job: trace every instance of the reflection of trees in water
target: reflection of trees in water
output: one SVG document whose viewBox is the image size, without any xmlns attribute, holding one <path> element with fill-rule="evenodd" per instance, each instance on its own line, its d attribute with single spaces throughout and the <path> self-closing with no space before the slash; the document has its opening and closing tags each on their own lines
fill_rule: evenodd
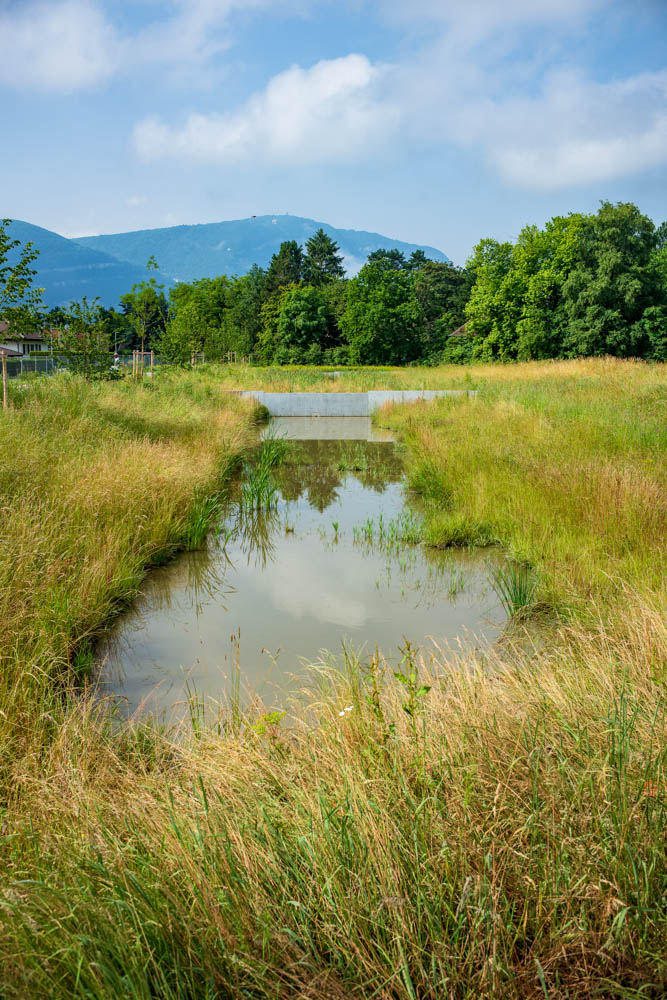
<svg viewBox="0 0 667 1000">
<path fill-rule="evenodd" d="M 285 461 L 274 471 L 274 477 L 281 492 L 286 500 L 295 501 L 306 495 L 309 504 L 321 513 L 338 498 L 337 491 L 348 474 L 353 474 L 365 488 L 381 493 L 391 483 L 398 482 L 402 476 L 402 463 L 393 444 L 363 441 L 290 441 Z"/>
<path fill-rule="evenodd" d="M 206 604 L 213 601 L 225 610 L 227 598 L 237 590 L 226 582 L 227 573 L 234 568 L 229 553 L 230 542 L 258 569 L 263 569 L 274 558 L 276 533 L 280 528 L 280 515 L 277 509 L 249 509 L 239 503 L 239 484 L 235 484 L 221 537 L 201 550 L 184 553 L 167 567 L 154 570 L 144 592 L 130 612 L 123 616 L 104 644 L 106 656 L 119 663 L 125 646 L 130 647 L 131 628 L 141 628 L 146 618 L 156 611 L 167 612 L 183 607 L 183 594 L 189 595 L 189 605 L 198 617 Z M 284 462 L 273 469 L 272 475 L 285 500 L 294 502 L 305 496 L 310 505 L 321 513 L 337 499 L 339 489 L 349 474 L 354 475 L 364 487 L 381 493 L 389 485 L 402 479 L 402 464 L 400 456 L 392 442 L 322 440 L 318 441 L 290 441 Z"/>
</svg>

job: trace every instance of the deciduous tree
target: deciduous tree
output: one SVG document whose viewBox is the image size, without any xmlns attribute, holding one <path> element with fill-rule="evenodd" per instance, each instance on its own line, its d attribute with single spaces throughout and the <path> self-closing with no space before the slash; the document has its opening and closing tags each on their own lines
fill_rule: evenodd
<svg viewBox="0 0 667 1000">
<path fill-rule="evenodd" d="M 410 275 L 405 271 L 390 266 L 382 259 L 366 264 L 348 286 L 346 309 L 341 319 L 341 327 L 348 344 L 350 361 L 363 364 L 402 364 L 419 358 L 420 344 L 419 309 Z"/>
<path fill-rule="evenodd" d="M 145 281 L 135 284 L 131 291 L 121 296 L 121 305 L 131 324 L 142 353 L 158 339 L 165 329 L 167 318 L 167 304 L 162 285 L 158 285 L 155 274 L 158 268 L 155 258 L 151 256 L 146 265 L 149 276 Z"/>
<path fill-rule="evenodd" d="M 85 296 L 80 303 L 74 302 L 65 311 L 64 318 L 65 322 L 51 333 L 54 352 L 67 358 L 70 371 L 83 375 L 86 380 L 96 377 L 103 377 L 109 374 L 111 367 L 111 360 L 109 336 L 104 324 L 101 309 L 97 297 L 90 304 Z"/>
<path fill-rule="evenodd" d="M 35 288 L 33 284 L 37 271 L 31 266 L 39 256 L 39 252 L 30 241 L 23 245 L 20 240 L 12 238 L 8 231 L 12 219 L 3 219 L 0 223 L 0 318 L 9 323 L 14 332 L 21 332 L 27 328 L 33 328 L 38 324 L 37 311 L 40 305 L 43 289 Z"/>
</svg>

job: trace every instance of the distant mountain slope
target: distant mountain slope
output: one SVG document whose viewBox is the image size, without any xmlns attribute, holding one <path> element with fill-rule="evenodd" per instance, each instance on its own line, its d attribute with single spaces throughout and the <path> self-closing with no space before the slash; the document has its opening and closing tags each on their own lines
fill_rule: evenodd
<svg viewBox="0 0 667 1000">
<path fill-rule="evenodd" d="M 149 255 L 138 266 L 116 258 L 104 252 L 65 238 L 49 230 L 15 219 L 8 228 L 8 235 L 23 242 L 32 241 L 41 254 L 33 265 L 38 272 L 35 284 L 45 289 L 43 300 L 47 308 L 64 305 L 87 296 L 89 301 L 98 296 L 103 306 L 117 305 L 122 294 L 130 290 L 133 284 L 145 280 L 147 276 L 145 265 Z M 161 280 L 167 285 L 172 283 L 163 276 Z"/>
<path fill-rule="evenodd" d="M 265 267 L 284 240 L 295 240 L 302 245 L 320 227 L 339 244 L 349 273 L 355 273 L 364 263 L 369 253 L 379 248 L 397 248 L 408 256 L 413 250 L 421 249 L 432 259 L 447 261 L 446 255 L 437 249 L 392 239 L 376 233 L 339 229 L 314 220 L 288 215 L 279 215 L 197 225 L 179 226 L 118 234 L 78 238 L 78 243 L 87 248 L 105 252 L 120 260 L 142 267 L 150 256 L 154 255 L 162 273 L 174 280 L 187 281 L 224 274 L 245 274 L 254 263 Z"/>
</svg>

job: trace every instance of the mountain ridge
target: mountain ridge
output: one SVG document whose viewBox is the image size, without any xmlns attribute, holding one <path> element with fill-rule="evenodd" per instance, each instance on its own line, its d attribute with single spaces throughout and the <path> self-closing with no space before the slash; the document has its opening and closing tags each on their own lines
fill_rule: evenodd
<svg viewBox="0 0 667 1000">
<path fill-rule="evenodd" d="M 434 260 L 448 261 L 447 255 L 436 248 L 395 239 L 364 230 L 340 229 L 323 222 L 293 215 L 265 215 L 236 220 L 157 228 L 71 239 L 23 220 L 12 220 L 8 234 L 24 243 L 30 240 L 41 253 L 33 266 L 37 269 L 35 284 L 44 288 L 44 302 L 47 307 L 62 306 L 86 296 L 91 300 L 98 297 L 103 306 L 118 306 L 121 295 L 131 290 L 132 285 L 147 279 L 146 261 L 153 255 L 160 270 L 151 274 L 168 290 L 174 283 L 221 275 L 243 275 L 255 264 L 265 267 L 284 240 L 294 240 L 303 245 L 320 227 L 339 244 L 348 275 L 356 273 L 372 251 L 379 249 L 398 249 L 408 255 L 415 250 L 421 250 Z"/>
<path fill-rule="evenodd" d="M 175 281 L 191 281 L 201 277 L 213 277 L 219 274 L 244 274 L 255 264 L 265 268 L 282 241 L 295 239 L 301 245 L 320 228 L 338 243 L 349 273 L 356 273 L 370 252 L 380 248 L 399 249 L 408 254 L 419 248 L 436 260 L 449 260 L 440 249 L 395 239 L 369 231 L 337 228 L 327 223 L 303 217 L 284 214 L 256 216 L 243 219 L 175 226 L 78 238 L 81 245 L 109 253 L 118 259 L 137 265 L 146 261 L 151 254 L 155 256 L 161 271 Z"/>
<path fill-rule="evenodd" d="M 11 239 L 20 239 L 21 245 L 31 241 L 39 252 L 39 257 L 31 266 L 37 271 L 34 286 L 44 288 L 43 301 L 48 308 L 64 306 L 85 296 L 91 301 L 97 296 L 103 306 L 117 305 L 121 294 L 130 290 L 133 284 L 144 280 L 147 276 L 146 269 L 121 260 L 105 252 L 84 246 L 77 241 L 69 239 L 43 227 L 20 220 L 12 219 L 7 231 Z M 18 250 L 9 254 L 10 263 L 18 257 Z"/>
</svg>

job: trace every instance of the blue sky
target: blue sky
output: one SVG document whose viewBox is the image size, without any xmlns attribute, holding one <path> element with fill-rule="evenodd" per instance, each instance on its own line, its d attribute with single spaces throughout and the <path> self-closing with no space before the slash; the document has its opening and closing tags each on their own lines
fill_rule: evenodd
<svg viewBox="0 0 667 1000">
<path fill-rule="evenodd" d="M 321 0 L 11 0 L 0 0 L 0 215 L 20 218 L 71 236 L 289 212 L 344 227 L 373 230 L 401 239 L 434 245 L 462 264 L 480 237 L 513 238 L 526 223 L 541 223 L 558 212 L 595 210 L 601 199 L 634 201 L 658 223 L 667 217 L 667 0 Z"/>
</svg>

